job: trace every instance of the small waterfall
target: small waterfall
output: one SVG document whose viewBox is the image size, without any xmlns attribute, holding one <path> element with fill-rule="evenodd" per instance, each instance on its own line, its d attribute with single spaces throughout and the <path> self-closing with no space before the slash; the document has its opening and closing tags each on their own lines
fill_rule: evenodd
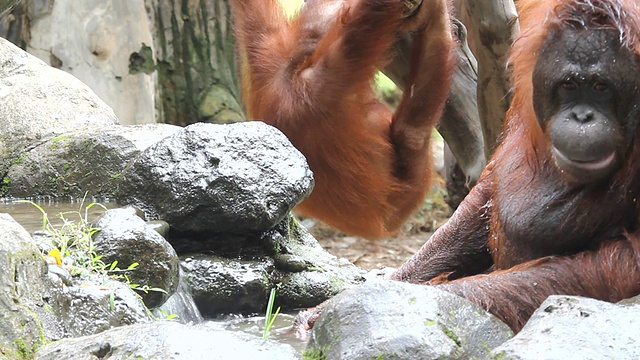
<svg viewBox="0 0 640 360">
<path fill-rule="evenodd" d="M 159 308 L 153 310 L 154 315 L 160 318 L 164 318 L 170 315 L 174 314 L 178 316 L 177 319 L 180 323 L 187 324 L 198 324 L 202 322 L 203 318 L 192 297 L 190 289 L 184 276 L 182 271 L 180 271 L 179 283 L 176 292 Z"/>
</svg>

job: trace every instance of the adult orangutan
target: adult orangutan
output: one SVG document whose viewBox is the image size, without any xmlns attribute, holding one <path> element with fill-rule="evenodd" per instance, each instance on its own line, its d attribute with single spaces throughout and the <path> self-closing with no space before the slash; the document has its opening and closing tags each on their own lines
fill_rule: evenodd
<svg viewBox="0 0 640 360">
<path fill-rule="evenodd" d="M 507 118 L 504 140 L 483 173 L 478 183 L 451 218 L 413 257 L 392 275 L 393 279 L 414 282 L 428 281 L 481 305 L 518 331 L 542 301 L 552 294 L 578 295 L 613 302 L 640 294 L 640 238 L 639 234 L 640 148 L 640 6 L 636 0 L 518 0 L 521 32 L 512 49 L 514 96 Z"/>
<path fill-rule="evenodd" d="M 441 116 L 448 93 L 453 67 L 453 41 L 447 0 L 307 0 L 299 13 L 291 20 L 285 16 L 278 0 L 232 0 L 231 4 L 236 26 L 236 38 L 243 71 L 243 89 L 248 116 L 278 127 L 306 157 L 315 177 L 315 187 L 310 197 L 297 207 L 298 213 L 320 219 L 344 232 L 372 238 L 386 236 L 401 226 L 406 219 L 422 202 L 429 187 L 431 172 L 430 140 L 433 128 Z M 413 56 L 405 92 L 395 113 L 377 99 L 372 88 L 375 72 L 386 64 L 391 55 L 390 50 L 399 31 L 416 31 L 412 52 Z"/>
</svg>

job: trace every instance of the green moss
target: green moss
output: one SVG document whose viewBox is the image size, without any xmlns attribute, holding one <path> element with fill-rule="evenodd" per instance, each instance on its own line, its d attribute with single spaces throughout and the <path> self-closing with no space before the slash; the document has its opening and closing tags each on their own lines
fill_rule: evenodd
<svg viewBox="0 0 640 360">
<path fill-rule="evenodd" d="M 51 314 L 55 314 L 54 311 L 53 307 L 49 304 L 45 302 L 43 307 L 45 311 L 46 312 Z M 43 302 L 45 301 L 43 300 L 42 300 Z"/>
<path fill-rule="evenodd" d="M 2 178 L 2 181 L 0 181 L 0 196 L 4 196 L 8 195 L 10 189 L 11 181 L 9 177 L 7 176 L 6 176 Z"/>
<path fill-rule="evenodd" d="M 320 349 L 307 349 L 303 351 L 302 356 L 303 360 L 327 360 L 326 349 L 328 348 L 324 347 Z"/>
<path fill-rule="evenodd" d="M 54 151 L 59 149 L 60 148 L 62 143 L 67 141 L 72 137 L 69 135 L 62 135 L 51 139 L 51 140 L 48 146 L 50 150 Z"/>
<path fill-rule="evenodd" d="M 35 342 L 32 347 L 32 351 L 34 352 L 48 342 L 44 332 L 44 327 L 40 319 L 36 313 L 26 306 L 22 305 L 22 309 L 30 315 L 37 324 L 38 334 L 38 338 Z M 40 258 L 40 255 L 31 253 L 31 257 L 32 256 L 36 258 Z"/>
<path fill-rule="evenodd" d="M 61 135 L 59 136 L 55 137 L 50 141 L 54 142 L 57 142 L 69 140 L 72 137 L 69 135 Z"/>
<path fill-rule="evenodd" d="M 32 346 L 29 345 L 28 342 L 21 338 L 16 339 L 13 343 L 14 352 L 5 348 L 0 349 L 0 354 L 7 355 L 12 355 L 7 358 L 24 360 L 33 359 L 35 355 L 36 350 L 40 347 L 45 344 L 46 340 L 44 339 L 44 335 L 41 330 L 41 338 Z"/>
<path fill-rule="evenodd" d="M 345 283 L 344 279 L 337 276 L 331 276 L 329 277 L 330 287 L 330 291 L 331 291 L 336 294 L 342 291 L 345 287 Z"/>
<path fill-rule="evenodd" d="M 145 358 L 141 356 L 138 355 L 134 356 L 137 350 L 132 350 L 128 352 L 127 352 L 124 357 L 123 359 L 126 360 L 150 360 L 154 358 L 156 357 L 150 358 Z"/>
<path fill-rule="evenodd" d="M 27 359 L 31 353 L 30 349 L 27 346 L 24 340 L 19 338 L 20 339 L 16 339 L 14 343 L 16 347 L 18 355 L 20 358 Z"/>
<path fill-rule="evenodd" d="M 288 226 L 288 231 L 287 238 L 292 239 L 299 233 L 300 229 L 299 228 L 300 226 L 297 220 L 294 216 L 288 215 L 288 221 L 287 228 Z"/>
<path fill-rule="evenodd" d="M 493 359 L 498 360 L 502 360 L 506 355 L 506 353 L 502 352 L 504 353 L 500 353 L 494 356 Z"/>
<path fill-rule="evenodd" d="M 16 165 L 21 164 L 24 160 L 25 159 L 21 156 L 19 157 L 17 157 L 10 160 L 9 164 L 12 165 Z"/>
<path fill-rule="evenodd" d="M 140 50 L 131 54 L 129 58 L 129 74 L 137 74 L 141 73 L 150 74 L 156 70 L 156 66 L 153 59 L 153 53 L 152 49 L 148 46 L 146 44 L 142 43 Z"/>
<path fill-rule="evenodd" d="M 53 188 L 57 187 L 58 180 L 60 180 L 60 177 L 58 177 L 48 176 L 48 185 Z"/>
<path fill-rule="evenodd" d="M 461 340 L 460 339 L 452 330 L 441 324 L 440 326 L 442 331 L 458 346 L 461 346 L 462 344 Z"/>
</svg>

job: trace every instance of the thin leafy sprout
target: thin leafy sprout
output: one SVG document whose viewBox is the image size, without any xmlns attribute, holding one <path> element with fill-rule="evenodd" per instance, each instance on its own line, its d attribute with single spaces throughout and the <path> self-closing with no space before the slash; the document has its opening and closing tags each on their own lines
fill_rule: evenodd
<svg viewBox="0 0 640 360">
<path fill-rule="evenodd" d="M 270 292 L 269 300 L 268 301 L 265 316 L 265 327 L 263 333 L 263 338 L 268 339 L 271 329 L 282 307 L 278 307 L 275 311 L 275 314 L 273 311 L 276 295 L 276 288 L 272 288 Z"/>
<path fill-rule="evenodd" d="M 48 215 L 43 207 L 30 200 L 18 200 L 19 203 L 29 203 L 38 209 L 42 215 L 42 229 L 51 235 L 50 247 L 60 250 L 60 257 L 67 260 L 67 265 L 72 265 L 72 271 L 79 271 L 86 270 L 106 275 L 109 269 L 114 269 L 102 261 L 102 256 L 96 253 L 93 241 L 93 236 L 99 229 L 93 227 L 88 220 L 89 216 L 89 209 L 95 206 L 99 206 L 106 210 L 108 209 L 104 205 L 97 203 L 91 203 L 85 207 L 84 217 L 81 210 L 75 211 L 66 211 L 59 214 L 62 224 L 57 227 L 52 224 Z M 72 220 L 70 215 L 74 215 L 78 217 L 77 221 Z M 81 201 L 80 209 L 82 209 L 86 196 Z"/>
<path fill-rule="evenodd" d="M 29 203 L 42 213 L 42 229 L 51 235 L 52 239 L 50 245 L 55 249 L 59 249 L 61 259 L 71 259 L 72 273 L 81 274 L 84 270 L 101 275 L 126 283 L 131 289 L 147 293 L 151 291 L 161 292 L 167 294 L 167 291 L 161 288 L 132 283 L 127 273 L 140 266 L 138 262 L 131 263 L 126 269 L 119 268 L 117 259 L 106 265 L 102 260 L 102 255 L 96 254 L 93 235 L 100 230 L 93 227 L 89 220 L 89 210 L 95 206 L 99 206 L 106 211 L 107 207 L 99 203 L 93 202 L 84 207 L 84 215 L 81 211 L 86 199 L 86 193 L 82 200 L 78 211 L 66 211 L 59 214 L 62 224 L 58 229 L 51 222 L 44 208 L 31 200 L 17 200 L 18 203 Z M 110 298 L 110 308 L 114 309 L 115 294 L 111 293 Z M 79 219 L 77 223 L 69 219 L 68 214 L 76 215 Z M 165 317 L 167 321 L 179 316 L 175 314 L 170 314 Z M 152 315 L 148 308 L 147 313 Z"/>
</svg>

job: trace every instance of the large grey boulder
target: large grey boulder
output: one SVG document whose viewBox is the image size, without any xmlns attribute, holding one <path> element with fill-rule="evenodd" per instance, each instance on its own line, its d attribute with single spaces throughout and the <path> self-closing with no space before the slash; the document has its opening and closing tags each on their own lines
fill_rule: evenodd
<svg viewBox="0 0 640 360">
<path fill-rule="evenodd" d="M 179 128 L 164 124 L 133 127 L 114 126 L 119 122 L 111 109 L 86 85 L 66 72 L 53 68 L 4 39 L 0 39 L 0 196 L 27 197 L 40 195 L 81 197 L 87 192 L 93 196 L 114 197 L 114 180 L 118 178 L 124 165 L 141 150 Z"/>
<path fill-rule="evenodd" d="M 119 123 L 112 109 L 96 96 L 91 89 L 72 75 L 51 67 L 35 57 L 30 55 L 4 39 L 0 39 L 0 159 L 10 159 L 32 143 L 80 128 L 113 125 Z M 0 164 L 0 173 L 2 173 L 6 164 Z"/>
<path fill-rule="evenodd" d="M 82 197 L 85 193 L 100 197 L 114 197 L 118 179 L 127 163 L 145 149 L 155 142 L 178 131 L 181 127 L 165 124 L 150 124 L 145 125 L 93 127 L 67 132 L 42 141 L 27 148 L 17 156 L 9 160 L 7 173 L 4 177 L 4 191 L 0 189 L 0 195 L 17 197 L 48 196 L 63 196 Z"/>
<path fill-rule="evenodd" d="M 582 297 L 564 296 L 550 296 L 535 312 L 522 330 L 512 339 L 492 351 L 492 359 L 512 359 L 516 360 L 535 359 L 591 359 L 595 360 L 606 359 L 640 359 L 640 302 L 640 298 L 619 304 L 615 304 Z"/>
<path fill-rule="evenodd" d="M 438 289 L 434 287 L 380 280 L 371 280 L 361 285 L 347 290 L 329 301 L 316 323 L 307 351 L 317 355 L 323 355 L 328 359 L 364 359 L 459 359 L 486 358 L 490 350 L 501 344 L 513 335 L 510 329 L 499 320 L 465 299 Z"/>
<path fill-rule="evenodd" d="M 185 232 L 241 234 L 262 232 L 271 228 L 281 221 L 290 210 L 310 193 L 313 186 L 312 174 L 303 155 L 296 149 L 280 131 L 261 122 L 246 122 L 237 124 L 219 125 L 199 123 L 191 125 L 149 147 L 124 170 L 116 198 L 119 204 L 133 204 L 143 209 L 148 216 L 165 220 L 176 230 Z"/>
</svg>

